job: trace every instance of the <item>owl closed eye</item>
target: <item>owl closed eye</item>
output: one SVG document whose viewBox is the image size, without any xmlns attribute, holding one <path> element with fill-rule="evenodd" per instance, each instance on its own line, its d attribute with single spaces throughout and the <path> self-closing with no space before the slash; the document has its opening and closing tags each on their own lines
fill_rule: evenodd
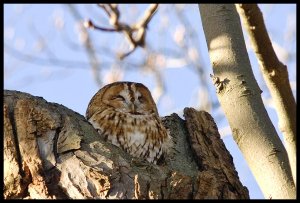
<svg viewBox="0 0 300 203">
<path fill-rule="evenodd" d="M 170 146 L 171 141 L 170 136 L 160 120 L 156 106 L 150 92 L 147 87 L 140 83 L 128 82 L 116 82 L 105 86 L 98 91 L 93 97 L 90 102 L 87 109 L 86 116 L 88 120 L 99 133 L 102 136 L 109 142 L 121 148 L 134 157 L 142 157 L 151 163 L 157 163 L 157 160 L 160 159 L 163 154 L 165 154 Z"/>
</svg>

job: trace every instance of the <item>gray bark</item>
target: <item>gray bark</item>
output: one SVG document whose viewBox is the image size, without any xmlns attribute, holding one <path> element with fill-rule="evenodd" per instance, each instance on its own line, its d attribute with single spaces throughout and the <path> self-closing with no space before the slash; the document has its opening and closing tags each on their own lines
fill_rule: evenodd
<svg viewBox="0 0 300 203">
<path fill-rule="evenodd" d="M 228 121 L 232 131 L 234 139 L 239 147 L 251 170 L 266 198 L 273 198 L 271 199 L 295 198 L 296 194 L 295 185 L 293 180 L 286 150 L 277 134 L 264 106 L 260 95 L 261 91 L 254 77 L 248 56 L 243 36 L 241 25 L 238 14 L 233 4 L 205 4 L 199 6 L 204 31 L 214 74 L 213 79 L 219 101 Z"/>
<path fill-rule="evenodd" d="M 154 165 L 147 162 L 130 156 L 117 147 L 103 140 L 83 116 L 59 104 L 46 102 L 42 97 L 35 97 L 29 94 L 16 91 L 4 90 L 4 198 L 9 199 L 99 199 L 203 199 L 209 198 L 218 199 L 249 199 L 248 189 L 242 185 L 232 162 L 232 158 L 221 139 L 216 126 L 211 116 L 205 112 L 198 112 L 193 109 L 185 108 L 185 121 L 175 114 L 163 118 L 163 123 L 170 131 L 174 142 L 174 146 L 161 165 Z"/>
<path fill-rule="evenodd" d="M 239 4 L 235 6 L 241 17 L 248 32 L 251 42 L 254 51 L 258 60 L 262 74 L 272 96 L 279 120 L 279 128 L 283 134 L 286 148 L 288 155 L 293 177 L 294 182 L 296 185 L 296 102 L 290 86 L 287 67 L 281 62 L 279 60 L 274 50 L 266 28 L 264 22 L 263 16 L 257 4 Z"/>
</svg>

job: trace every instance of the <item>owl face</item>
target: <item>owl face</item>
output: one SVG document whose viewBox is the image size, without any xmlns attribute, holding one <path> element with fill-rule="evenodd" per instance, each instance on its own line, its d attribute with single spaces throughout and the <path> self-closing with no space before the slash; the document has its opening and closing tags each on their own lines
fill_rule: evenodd
<svg viewBox="0 0 300 203">
<path fill-rule="evenodd" d="M 133 116 L 145 115 L 154 114 L 152 113 L 158 114 L 155 103 L 152 97 L 150 92 L 147 87 L 140 83 L 126 82 L 117 82 L 108 85 L 102 88 L 101 94 L 101 99 L 102 103 L 110 107 L 113 107 L 115 111 L 129 114 Z"/>
<path fill-rule="evenodd" d="M 141 83 L 127 82 L 116 82 L 105 86 L 98 91 L 93 97 L 90 102 L 87 109 L 86 116 L 88 120 L 103 138 L 107 141 L 121 148 L 135 157 L 143 158 L 152 163 L 156 163 L 168 150 L 172 144 L 170 136 L 160 120 L 155 103 L 148 88 Z"/>
</svg>

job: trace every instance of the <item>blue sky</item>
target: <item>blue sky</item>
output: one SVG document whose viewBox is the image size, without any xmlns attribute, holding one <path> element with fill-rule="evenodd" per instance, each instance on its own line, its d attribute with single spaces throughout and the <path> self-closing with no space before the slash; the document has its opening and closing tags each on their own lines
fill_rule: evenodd
<svg viewBox="0 0 300 203">
<path fill-rule="evenodd" d="M 85 116 L 86 108 L 90 99 L 100 88 L 93 78 L 87 55 L 80 41 L 78 25 L 71 14 L 68 6 L 57 4 L 16 5 L 12 4 L 5 4 L 4 12 L 4 88 L 26 92 L 36 96 L 40 96 L 51 102 L 59 103 Z M 198 95 L 204 91 L 197 73 L 191 64 L 178 65 L 184 60 L 176 55 L 164 58 L 166 66 L 158 70 L 164 79 L 165 91 L 158 105 L 158 109 L 161 117 L 175 112 L 182 116 L 183 107 L 197 107 L 205 100 Z M 88 30 L 89 34 L 95 47 L 99 47 L 97 55 L 101 63 L 101 77 L 104 83 L 113 75 L 119 73 L 123 75 L 120 79 L 129 81 L 142 82 L 153 92 L 156 86 L 154 73 L 131 65 L 129 63 L 140 64 L 146 55 L 144 50 L 139 48 L 125 60 L 129 69 L 125 71 L 120 71 L 125 63 L 120 63 L 100 47 L 110 47 L 112 52 L 127 48 L 126 41 L 120 33 L 108 33 L 92 30 Z M 294 35 L 296 28 L 296 6 L 291 4 L 279 4 L 259 5 L 264 15 L 266 25 L 280 59 L 288 66 L 289 74 L 294 94 L 296 90 L 296 43 Z M 161 5 L 149 25 L 146 38 L 146 42 L 152 50 L 157 51 L 166 48 L 182 51 L 174 41 L 174 34 L 182 34 L 179 19 L 174 11 L 167 5 Z M 210 66 L 204 34 L 201 25 L 201 21 L 197 5 L 189 5 L 183 10 L 183 14 L 191 25 L 197 38 L 197 45 L 190 43 L 196 47 L 200 53 L 199 59 L 206 74 L 208 98 L 215 103 L 210 112 L 215 119 L 219 129 L 226 129 L 228 123 L 218 103 L 214 88 L 208 74 L 213 73 Z M 222 137 L 227 148 L 232 156 L 241 181 L 249 190 L 251 199 L 264 198 L 257 184 L 230 133 L 223 132 Z M 96 6 L 91 4 L 74 5 L 84 19 L 90 18 L 95 22 L 105 27 L 110 27 L 104 12 Z M 260 87 L 263 91 L 262 96 L 266 102 L 270 100 L 270 96 L 260 73 L 256 59 L 251 47 L 246 33 L 244 32 L 249 56 L 254 73 Z M 128 8 L 133 13 L 121 15 L 121 21 L 133 23 L 148 5 L 122 5 L 120 10 L 126 13 Z M 271 105 L 267 105 L 267 110 L 277 131 L 282 136 L 278 128 L 278 121 L 275 110 Z M 56 60 L 64 60 L 64 65 L 52 63 Z M 167 52 L 161 51 L 162 55 Z"/>
</svg>

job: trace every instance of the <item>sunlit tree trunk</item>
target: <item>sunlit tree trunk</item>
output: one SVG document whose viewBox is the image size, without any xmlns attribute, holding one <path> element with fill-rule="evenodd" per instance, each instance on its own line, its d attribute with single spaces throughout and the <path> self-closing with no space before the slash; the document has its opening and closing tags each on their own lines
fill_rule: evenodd
<svg viewBox="0 0 300 203">
<path fill-rule="evenodd" d="M 257 4 L 238 4 L 236 7 L 249 34 L 252 46 L 258 60 L 262 74 L 272 96 L 278 117 L 279 121 L 279 128 L 283 134 L 284 140 L 290 163 L 295 184 L 296 184 L 296 103 L 290 86 L 287 67 L 281 62 L 279 60 L 274 50 L 266 28 L 264 22 L 263 16 Z"/>
<path fill-rule="evenodd" d="M 296 191 L 286 150 L 283 145 L 271 121 L 263 104 L 261 96 L 261 91 L 255 79 L 252 71 L 243 36 L 240 20 L 234 4 L 205 4 L 199 6 L 202 23 L 205 35 L 211 63 L 213 70 L 214 76 L 212 76 L 219 101 L 228 121 L 232 131 L 233 137 L 240 149 L 257 181 L 266 198 L 296 198 Z"/>
</svg>

